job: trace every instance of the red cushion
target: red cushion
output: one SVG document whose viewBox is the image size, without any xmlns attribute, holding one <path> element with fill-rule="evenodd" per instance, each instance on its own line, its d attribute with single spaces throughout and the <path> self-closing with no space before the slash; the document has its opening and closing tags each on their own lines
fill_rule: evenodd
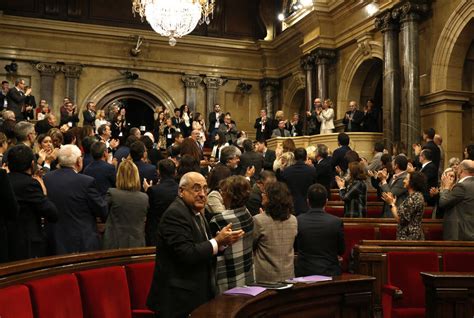
<svg viewBox="0 0 474 318">
<path fill-rule="evenodd" d="M 393 226 L 382 226 L 379 228 L 380 240 L 396 240 L 396 236 L 397 228 Z"/>
<path fill-rule="evenodd" d="M 23 285 L 18 285 L 14 286 L 8 287 L 0 289 L 0 318 L 33 318 L 32 306 L 31 304 L 29 291 L 27 287 Z"/>
<path fill-rule="evenodd" d="M 433 208 L 433 207 L 426 206 L 424 209 L 423 218 L 424 219 L 430 219 L 432 218 Z"/>
<path fill-rule="evenodd" d="M 141 309 L 135 309 L 137 310 L 132 310 L 132 318 L 151 318 L 155 317 L 154 312 L 150 311 L 151 310 Z"/>
<path fill-rule="evenodd" d="M 474 272 L 474 252 L 447 252 L 443 254 L 443 263 L 444 271 L 457 272 Z"/>
<path fill-rule="evenodd" d="M 383 208 L 383 206 L 381 205 L 379 206 L 367 206 L 367 210 L 366 217 L 369 218 L 380 218 L 382 214 Z"/>
<path fill-rule="evenodd" d="M 343 257 L 342 269 L 345 273 L 348 269 L 349 265 L 349 260 L 353 247 L 361 240 L 375 240 L 375 231 L 374 227 L 347 226 L 345 224 L 344 229 L 345 251 Z"/>
<path fill-rule="evenodd" d="M 131 309 L 128 286 L 126 274 L 124 268 L 120 266 L 109 267 L 84 271 L 76 273 L 79 283 L 83 305 L 84 316 L 90 318 L 131 318 Z"/>
<path fill-rule="evenodd" d="M 83 318 L 82 304 L 79 287 L 76 278 L 73 274 L 64 274 L 29 282 L 26 284 L 30 289 L 35 316 L 38 318 L 60 318 L 64 317 L 73 318 Z"/>
<path fill-rule="evenodd" d="M 135 310 L 136 309 L 147 309 L 146 302 L 153 276 L 155 262 L 151 261 L 151 262 L 132 264 L 126 266 L 126 269 L 131 301 L 131 308 Z"/>
<path fill-rule="evenodd" d="M 425 304 L 425 297 L 424 286 L 421 277 L 420 272 L 439 271 L 439 266 L 437 253 L 433 252 L 389 252 L 387 257 L 388 267 L 388 284 L 395 286 L 402 290 L 403 294 L 402 298 L 394 301 L 394 307 L 399 308 L 424 308 Z"/>
<path fill-rule="evenodd" d="M 392 311 L 392 318 L 424 318 L 425 316 L 425 309 L 423 308 L 394 308 Z"/>
<path fill-rule="evenodd" d="M 441 241 L 443 240 L 443 232 L 442 228 L 428 228 L 425 234 L 425 238 L 426 240 Z"/>
<path fill-rule="evenodd" d="M 343 217 L 344 213 L 344 206 L 326 206 L 325 209 L 326 213 L 328 213 L 338 217 Z"/>
</svg>

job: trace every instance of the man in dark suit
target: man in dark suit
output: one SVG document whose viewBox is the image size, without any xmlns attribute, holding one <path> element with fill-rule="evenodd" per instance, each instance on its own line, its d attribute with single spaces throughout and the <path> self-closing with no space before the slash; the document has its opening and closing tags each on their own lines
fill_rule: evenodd
<svg viewBox="0 0 474 318">
<path fill-rule="evenodd" d="M 219 128 L 220 125 L 224 123 L 224 115 L 219 104 L 215 104 L 214 107 L 214 111 L 210 113 L 209 114 L 208 120 L 209 124 L 208 129 L 209 133 L 212 137 L 212 141 Z"/>
<path fill-rule="evenodd" d="M 25 81 L 22 79 L 17 79 L 15 82 L 15 87 L 9 90 L 7 94 L 8 110 L 12 110 L 15 114 L 16 120 L 19 121 L 24 120 L 23 113 L 25 110 L 25 98 L 31 94 L 31 89 L 25 92 Z"/>
<path fill-rule="evenodd" d="M 255 120 L 254 128 L 256 129 L 256 139 L 258 140 L 265 139 L 265 140 L 270 138 L 271 137 L 272 129 L 272 119 L 268 117 L 267 116 L 267 111 L 263 108 L 260 112 L 260 117 Z"/>
<path fill-rule="evenodd" d="M 83 252 L 100 250 L 100 242 L 99 235 L 97 231 L 96 218 L 100 218 L 105 219 L 107 212 L 107 203 L 98 191 L 94 178 L 79 173 L 82 169 L 82 159 L 80 149 L 74 145 L 65 145 L 60 148 L 58 155 L 58 160 L 61 168 L 53 171 L 44 176 L 44 181 L 48 192 L 48 196 L 52 202 L 56 204 L 59 214 L 58 222 L 52 226 L 52 234 L 55 245 L 55 254 L 62 254 Z"/>
<path fill-rule="evenodd" d="M 389 179 L 389 175 L 385 169 L 378 172 L 377 177 L 380 181 L 379 185 L 382 192 L 388 192 L 392 193 L 395 198 L 396 196 L 396 202 L 395 204 L 398 208 L 408 195 L 408 190 L 404 186 L 404 180 L 408 174 L 406 171 L 408 164 L 408 160 L 404 155 L 399 155 L 394 158 L 392 163 L 394 172 L 393 176 Z M 387 218 L 392 218 L 394 217 L 391 211 L 391 207 L 385 202 L 383 208 L 383 213 L 382 217 Z"/>
<path fill-rule="evenodd" d="M 154 275 L 148 297 L 147 304 L 150 309 L 159 312 L 160 317 L 165 318 L 186 317 L 197 307 L 213 298 L 216 290 L 215 279 L 215 255 L 227 245 L 231 245 L 241 238 L 244 234 L 242 230 L 232 231 L 230 224 L 220 230 L 216 237 L 212 238 L 209 227 L 203 215 L 207 199 L 207 184 L 205 179 L 201 174 L 194 172 L 189 172 L 182 177 L 179 184 L 178 196 L 162 216 L 158 230 L 156 261 Z"/>
<path fill-rule="evenodd" d="M 79 122 L 79 118 L 76 112 L 76 105 L 75 105 L 70 101 L 65 104 L 65 107 L 61 110 L 60 125 L 61 126 L 66 125 L 70 128 L 72 127 L 76 127 L 78 122 Z"/>
<path fill-rule="evenodd" d="M 306 197 L 308 189 L 314 182 L 316 174 L 314 166 L 311 163 L 311 166 L 307 164 L 307 151 L 303 148 L 298 148 L 294 151 L 295 159 L 295 164 L 284 169 L 284 170 L 281 174 L 281 178 L 287 185 L 293 197 L 294 207 L 296 215 L 307 212 L 308 208 Z"/>
<path fill-rule="evenodd" d="M 142 141 L 136 141 L 130 145 L 130 156 L 137 167 L 139 172 L 141 186 L 145 178 L 148 182 L 153 182 L 153 184 L 156 184 L 158 180 L 158 176 L 157 174 L 156 167 L 146 162 L 146 147 Z"/>
<path fill-rule="evenodd" d="M 236 145 L 238 131 L 235 123 L 232 119 L 230 113 L 226 113 L 225 118 L 224 116 L 224 121 L 225 122 L 220 125 L 218 130 L 223 132 L 225 136 L 227 142 L 231 145 Z"/>
<path fill-rule="evenodd" d="M 262 154 L 263 158 L 263 169 L 273 171 L 273 164 L 276 159 L 276 154 L 274 150 L 271 150 L 267 148 L 267 144 L 265 140 L 257 140 L 255 147 L 257 152 Z"/>
<path fill-rule="evenodd" d="M 352 149 L 349 146 L 350 139 L 348 135 L 345 133 L 339 133 L 338 138 L 338 143 L 340 147 L 335 150 L 334 150 L 332 158 L 332 168 L 334 169 L 338 166 L 340 167 L 342 171 L 346 171 L 348 167 L 348 163 L 346 159 L 345 158 L 346 153 Z"/>
<path fill-rule="evenodd" d="M 330 190 L 334 177 L 334 175 L 331 163 L 331 159 L 328 155 L 328 147 L 322 143 L 317 145 L 316 153 L 315 178 L 315 182 L 320 184 L 324 186 L 329 194 Z"/>
<path fill-rule="evenodd" d="M 15 195 L 12 185 L 9 179 L 9 175 L 5 169 L 0 169 L 0 189 L 3 189 L 0 192 L 0 202 L 2 202 L 2 209 L 0 213 L 0 263 L 7 262 L 9 261 L 8 252 L 8 245 L 7 222 L 10 221 L 14 221 L 18 218 L 19 212 L 19 206 L 17 201 Z"/>
<path fill-rule="evenodd" d="M 88 166 L 84 168 L 84 174 L 92 177 L 95 179 L 97 187 L 101 195 L 105 196 L 109 188 L 114 188 L 116 180 L 116 172 L 115 167 L 111 164 L 107 163 L 107 159 L 109 155 L 105 143 L 99 141 L 95 141 L 91 146 L 90 151 L 93 160 Z"/>
<path fill-rule="evenodd" d="M 255 172 L 252 178 L 253 183 L 255 181 L 255 177 L 259 175 L 263 168 L 263 158 L 262 154 L 254 151 L 254 146 L 252 140 L 246 139 L 243 144 L 244 153 L 240 157 L 239 169 L 241 175 L 245 175 L 248 169 L 253 166 L 255 168 Z"/>
<path fill-rule="evenodd" d="M 92 127 L 95 127 L 96 112 L 95 109 L 96 106 L 94 102 L 90 101 L 91 102 L 88 102 L 86 106 L 86 110 L 83 111 L 83 123 L 84 125 L 88 125 Z"/>
<path fill-rule="evenodd" d="M 277 181 L 276 177 L 273 171 L 264 170 L 259 173 L 257 180 L 253 186 L 248 200 L 245 204 L 250 213 L 254 216 L 260 213 L 260 209 L 263 208 L 262 199 L 263 201 L 262 194 L 267 184 Z"/>
<path fill-rule="evenodd" d="M 321 98 L 315 98 L 312 106 L 310 111 L 307 112 L 308 132 L 309 135 L 313 135 L 321 133 L 320 132 L 320 128 L 321 124 L 317 118 L 317 112 L 322 110 L 322 105 Z"/>
<path fill-rule="evenodd" d="M 413 165 L 419 169 L 421 169 L 422 164 L 419 157 L 421 152 L 421 150 L 428 149 L 431 151 L 432 159 L 431 159 L 434 164 L 439 171 L 440 162 L 441 158 L 441 152 L 438 146 L 434 141 L 434 138 L 436 134 L 434 128 L 428 128 L 423 131 L 423 138 L 426 144 L 422 147 L 418 144 L 412 146 L 415 152 L 416 157 Z"/>
<path fill-rule="evenodd" d="M 358 103 L 354 101 L 350 101 L 349 106 L 349 111 L 346 112 L 343 121 L 344 126 L 345 124 L 345 132 L 358 132 L 362 131 L 362 129 L 361 124 L 364 118 L 364 114 L 363 112 L 358 110 L 357 104 Z"/>
<path fill-rule="evenodd" d="M 296 240 L 298 248 L 298 258 L 295 267 L 295 276 L 319 275 L 334 276 L 342 274 L 338 259 L 338 255 L 343 255 L 345 248 L 343 222 L 337 217 L 326 213 L 324 209 L 328 196 L 326 189 L 321 184 L 314 184 L 309 188 L 307 196 L 310 208 L 307 212 L 297 217 L 298 225 L 298 234 Z"/>
<path fill-rule="evenodd" d="M 56 127 L 56 117 L 53 113 L 49 113 L 47 114 L 46 114 L 44 119 L 39 121 L 35 124 L 35 131 L 39 134 L 44 134 L 48 133 L 49 130 Z"/>
<path fill-rule="evenodd" d="M 431 150 L 425 149 L 420 152 L 419 158 L 421 165 L 419 171 L 425 175 L 427 180 L 427 187 L 423 194 L 426 202 L 428 206 L 434 206 L 436 202 L 436 197 L 431 197 L 429 194 L 429 189 L 438 187 L 438 169 L 432 160 L 433 160 L 433 156 Z"/>
<path fill-rule="evenodd" d="M 173 161 L 169 159 L 163 159 L 158 164 L 158 169 L 160 176 L 160 180 L 159 184 L 151 185 L 145 182 L 145 191 L 149 197 L 149 208 L 146 220 L 145 230 L 146 242 L 147 246 L 156 246 L 158 237 L 158 226 L 162 216 L 171 203 L 175 200 L 178 194 L 178 185 L 175 180 L 176 174 L 176 167 Z"/>
<path fill-rule="evenodd" d="M 291 121 L 287 122 L 286 127 L 292 137 L 297 136 L 302 136 L 303 134 L 303 123 L 300 119 L 300 117 L 298 113 L 294 113 L 292 118 Z"/>
<path fill-rule="evenodd" d="M 32 176 L 35 165 L 34 155 L 30 147 L 22 144 L 13 147 L 9 150 L 8 157 L 8 166 L 10 170 L 9 177 L 17 201 L 20 207 L 18 218 L 9 221 L 8 224 L 9 261 L 40 257 L 48 255 L 48 242 L 44 228 L 47 222 L 56 222 L 58 218 L 58 211 L 55 205 L 46 196 L 46 190 L 43 181 L 40 177 Z M 43 217 L 45 221 L 40 221 Z"/>
</svg>

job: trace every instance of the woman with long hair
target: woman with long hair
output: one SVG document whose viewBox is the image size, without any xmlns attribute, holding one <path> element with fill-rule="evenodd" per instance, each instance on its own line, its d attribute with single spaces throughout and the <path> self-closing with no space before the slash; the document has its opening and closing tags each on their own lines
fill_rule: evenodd
<svg viewBox="0 0 474 318">
<path fill-rule="evenodd" d="M 198 130 L 199 132 L 199 136 L 198 141 L 201 145 L 203 148 L 205 141 L 206 143 L 206 128 L 205 121 L 204 121 L 200 112 L 196 112 L 194 115 L 192 123 L 192 130 Z"/>
<path fill-rule="evenodd" d="M 354 161 L 349 164 L 349 178 L 347 182 L 342 178 L 338 176 L 335 177 L 341 199 L 344 203 L 344 217 L 364 217 L 366 214 L 367 205 L 366 207 L 367 193 L 366 176 L 363 168 L 361 162 Z"/>
<path fill-rule="evenodd" d="M 216 162 L 218 162 L 220 158 L 220 153 L 222 148 L 228 146 L 229 146 L 229 144 L 226 140 L 225 133 L 222 131 L 217 131 L 217 132 L 214 138 L 214 144 L 211 153 L 211 158 L 214 158 Z"/>
<path fill-rule="evenodd" d="M 149 204 L 148 196 L 144 193 L 140 191 L 141 187 L 138 169 L 131 159 L 125 159 L 120 164 L 117 171 L 116 180 L 116 188 L 109 188 L 106 196 L 109 208 L 105 229 L 103 245 L 105 249 L 145 247 L 145 222 Z"/>
<path fill-rule="evenodd" d="M 317 109 L 316 112 L 317 116 L 317 120 L 321 123 L 320 134 L 328 134 L 333 132 L 335 127 L 334 124 L 334 115 L 333 103 L 330 99 L 326 99 L 322 105 L 322 109 L 321 110 Z"/>
<path fill-rule="evenodd" d="M 185 105 L 181 105 L 180 110 L 181 125 L 180 128 L 183 135 L 186 138 L 190 136 L 192 129 L 192 115 L 188 105 L 184 104 Z"/>
<path fill-rule="evenodd" d="M 209 174 L 207 179 L 209 188 L 208 199 L 206 206 L 206 210 L 212 214 L 224 212 L 225 208 L 222 196 L 220 190 L 220 182 L 225 179 L 232 175 L 231 169 L 224 165 L 218 165 L 213 168 Z"/>
</svg>

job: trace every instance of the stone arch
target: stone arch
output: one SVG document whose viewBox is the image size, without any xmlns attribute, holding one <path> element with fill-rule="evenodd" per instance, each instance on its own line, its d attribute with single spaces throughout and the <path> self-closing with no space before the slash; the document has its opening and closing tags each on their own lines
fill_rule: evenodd
<svg viewBox="0 0 474 318">
<path fill-rule="evenodd" d="M 281 106 L 287 116 L 291 113 L 300 111 L 299 106 L 301 95 L 301 91 L 303 91 L 303 98 L 304 100 L 305 80 L 305 75 L 301 72 L 297 72 L 299 73 L 294 74 L 291 79 L 289 84 L 283 96 L 283 102 Z"/>
<path fill-rule="evenodd" d="M 364 62 L 368 60 L 375 59 L 383 60 L 383 48 L 382 43 L 375 41 L 368 41 L 363 45 L 359 45 L 357 49 L 349 56 L 340 77 L 338 92 L 337 109 L 337 114 L 340 119 L 344 115 L 348 104 L 351 99 L 360 100 L 360 96 L 358 97 L 350 96 L 354 94 L 351 90 L 351 86 L 353 89 L 353 81 L 355 76 Z"/>
<path fill-rule="evenodd" d="M 440 35 L 434 52 L 431 75 L 431 91 L 436 92 L 448 89 L 457 90 L 462 90 L 462 72 L 464 60 L 460 61 L 459 56 L 467 53 L 474 33 L 474 2 L 471 0 L 462 0 L 458 6 L 447 20 L 447 22 Z M 453 54 L 456 48 L 459 50 L 457 54 Z"/>
</svg>

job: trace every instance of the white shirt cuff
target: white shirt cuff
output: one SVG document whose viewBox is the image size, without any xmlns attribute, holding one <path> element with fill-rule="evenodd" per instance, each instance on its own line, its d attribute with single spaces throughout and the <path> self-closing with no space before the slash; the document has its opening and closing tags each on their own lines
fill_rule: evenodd
<svg viewBox="0 0 474 318">
<path fill-rule="evenodd" d="M 215 239 L 212 239 L 208 241 L 211 243 L 213 250 L 213 255 L 216 255 L 217 254 L 219 250 L 217 242 Z"/>
<path fill-rule="evenodd" d="M 44 163 L 43 166 L 44 168 L 51 169 L 50 164 L 46 163 Z"/>
</svg>

